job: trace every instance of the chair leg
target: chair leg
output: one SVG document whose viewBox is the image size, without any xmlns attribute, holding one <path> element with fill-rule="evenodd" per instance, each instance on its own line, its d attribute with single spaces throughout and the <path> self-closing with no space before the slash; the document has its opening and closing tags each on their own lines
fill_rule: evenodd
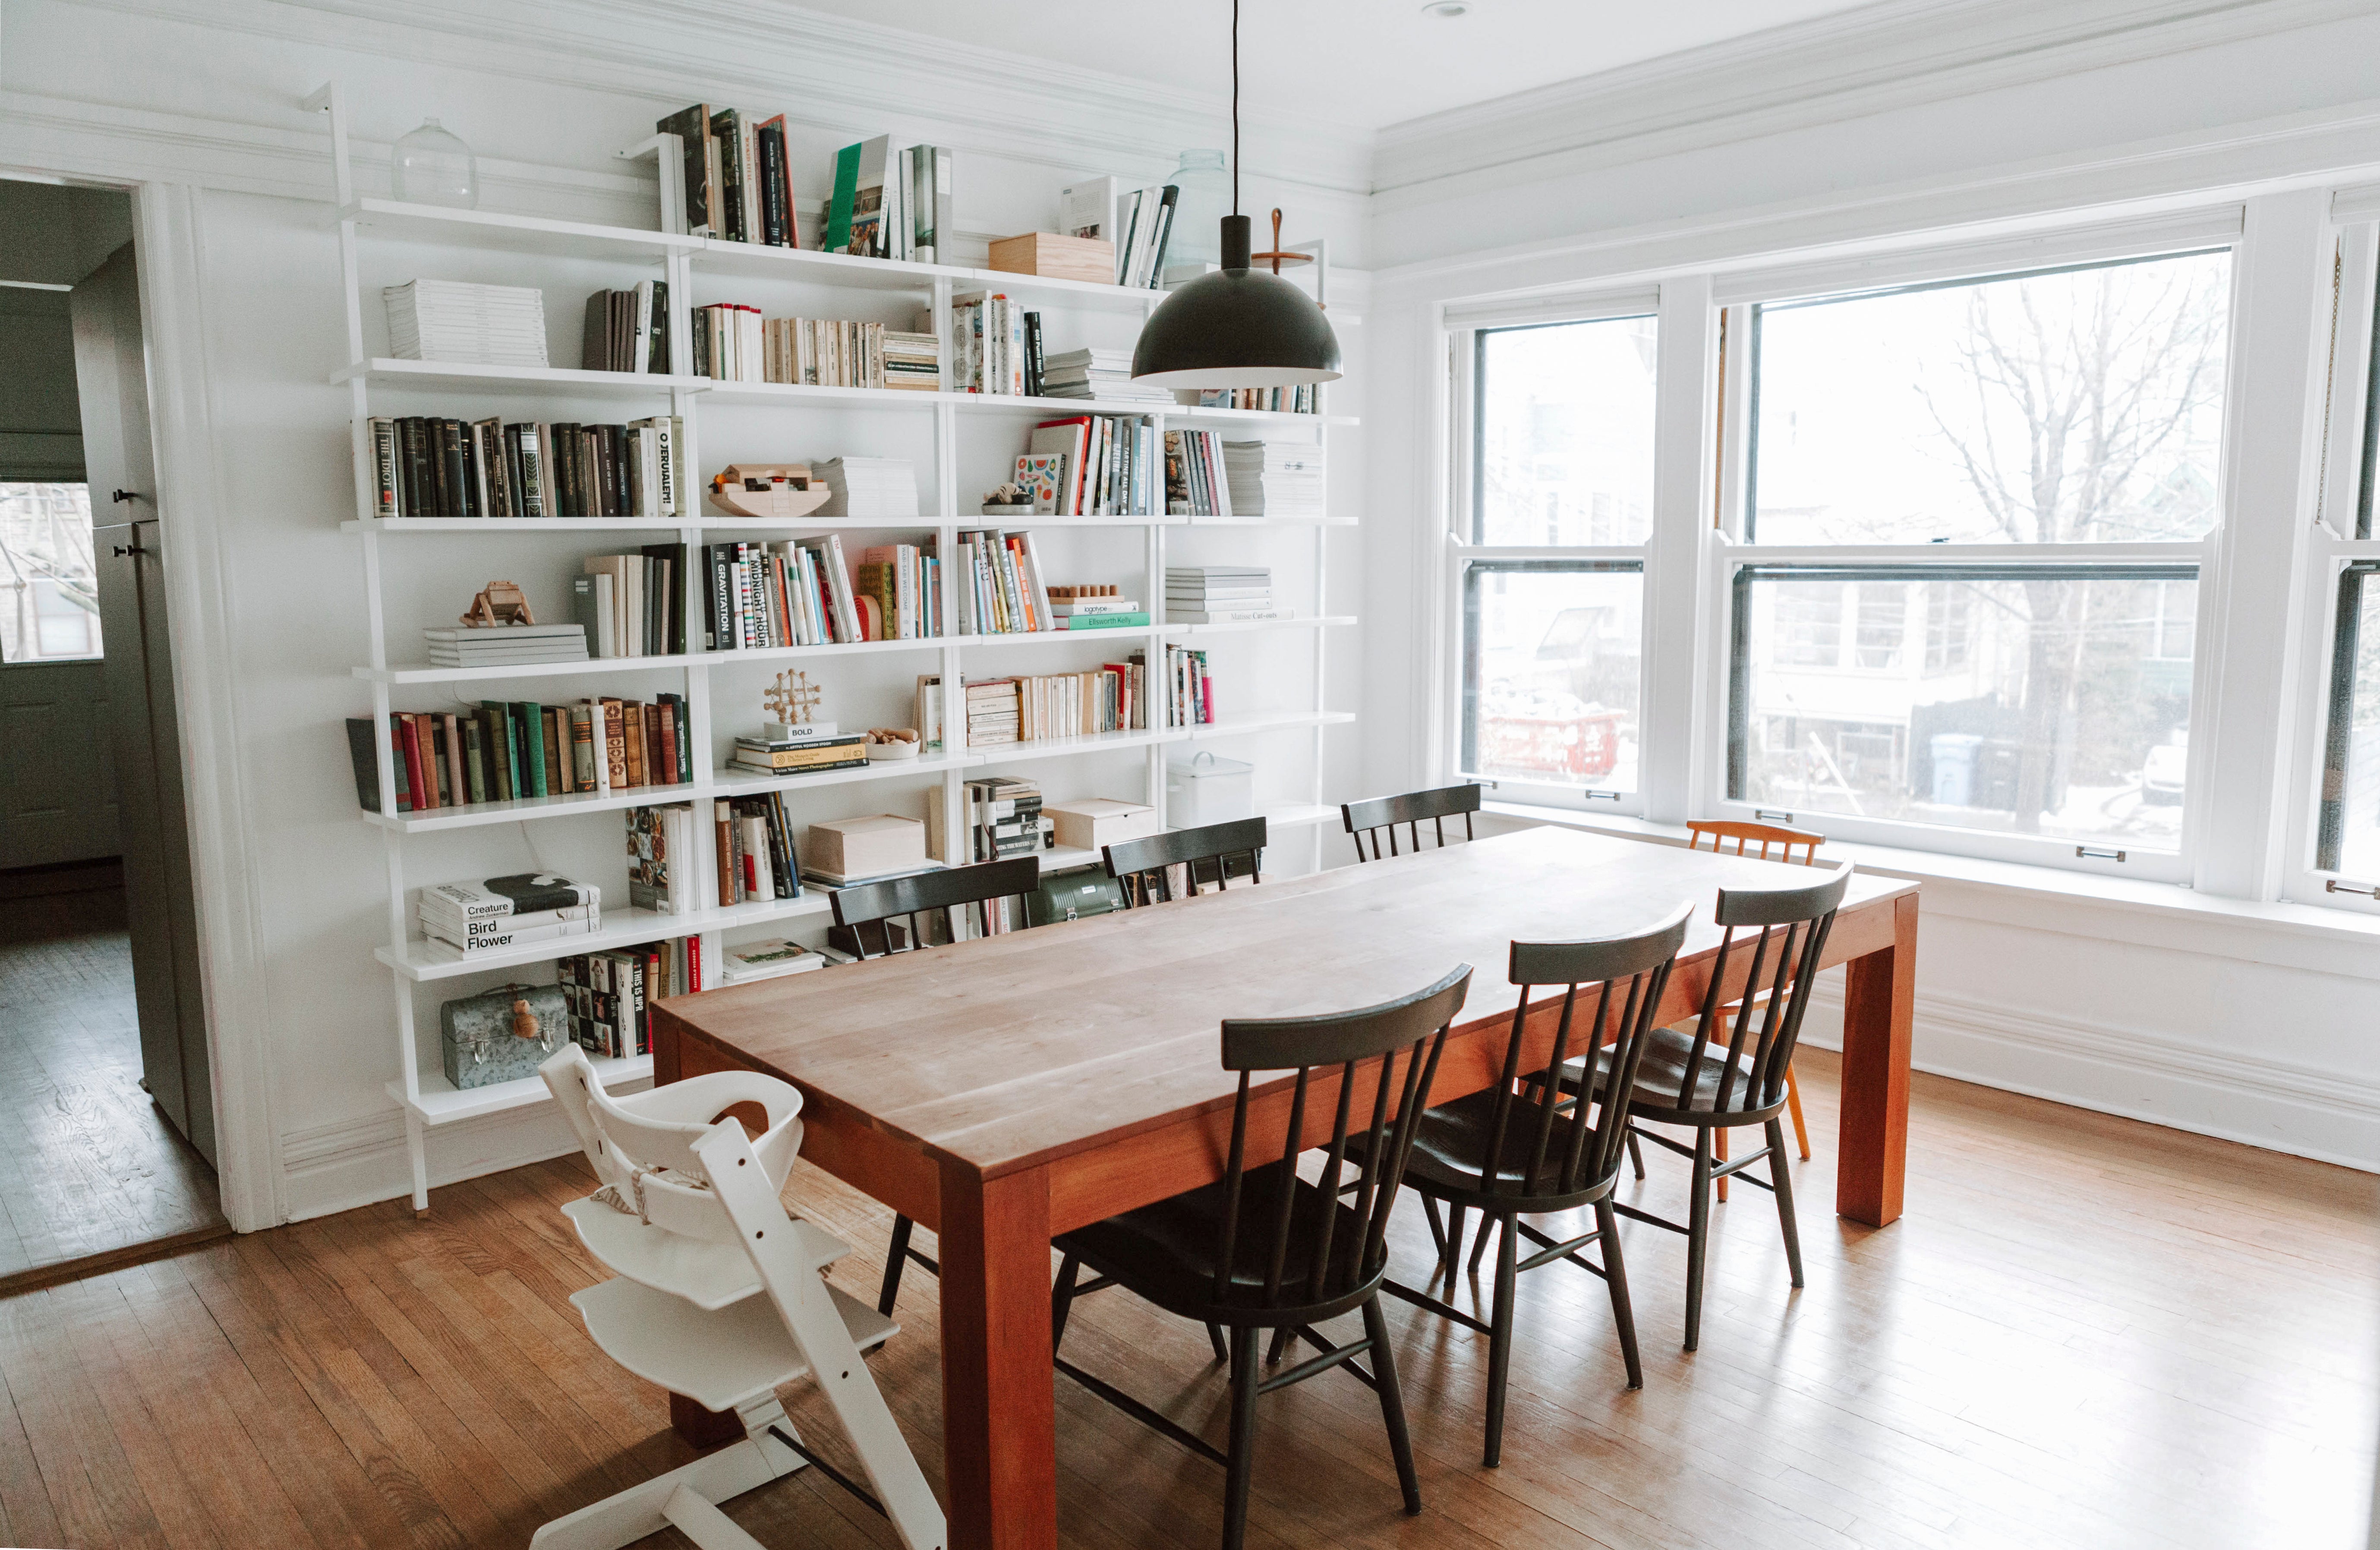
<svg viewBox="0 0 2380 1550">
<path fill-rule="evenodd" d="M 1723 1128 L 1711 1132 L 1714 1161 L 1722 1164 L 1730 1158 L 1730 1132 Z M 1716 1181 L 1715 1192 L 1717 1200 L 1722 1204 L 1729 1199 L 1730 1180 L 1722 1177 Z"/>
<path fill-rule="evenodd" d="M 1635 1179 L 1641 1182 L 1646 1176 L 1637 1131 L 1632 1122 L 1626 1132 L 1626 1142 L 1628 1154 L 1632 1162 Z"/>
<path fill-rule="evenodd" d="M 1268 1365 L 1278 1364 L 1285 1353 L 1294 1334 L 1289 1326 L 1282 1326 L 1272 1332 L 1265 1360 Z"/>
<path fill-rule="evenodd" d="M 1431 1231 L 1439 1260 L 1443 1265 L 1447 1250 L 1447 1239 L 1445 1229 L 1435 1197 L 1424 1194 L 1422 1199 L 1427 1219 Z"/>
<path fill-rule="evenodd" d="M 1618 1237 L 1618 1217 L 1609 1198 L 1597 1203 L 1596 1208 L 1607 1284 L 1628 1375 L 1630 1389 L 1642 1389 L 1643 1378 L 1631 1299 L 1626 1278 L 1624 1262 Z"/>
<path fill-rule="evenodd" d="M 1696 1145 L 1693 1169 L 1691 1212 L 1689 1228 L 1684 1350 L 1693 1351 L 1698 1348 L 1699 1327 L 1711 1206 L 1713 1154 L 1713 1131 L 1702 1128 L 1696 1132 Z"/>
<path fill-rule="evenodd" d="M 1510 1217 L 1498 1218 L 1500 1241 L 1491 1326 L 1488 1385 L 1486 1417 L 1485 1467 L 1495 1468 L 1500 1466 L 1514 1314 L 1518 1235 Z M 1489 1222 L 1483 1214 L 1481 1228 L 1483 1241 Z"/>
<path fill-rule="evenodd" d="M 1446 1278 L 1451 1284 L 1460 1266 L 1467 1208 L 1461 1202 L 1451 1202 L 1449 1205 L 1449 1220 L 1445 1253 L 1442 1263 Z"/>
<path fill-rule="evenodd" d="M 1423 1509 L 1414 1459 L 1388 1328 L 1378 1295 L 1364 1303 L 1363 1313 L 1383 1420 L 1398 1472 L 1406 1514 L 1416 1515 Z"/>
<path fill-rule="evenodd" d="M 1468 1272 L 1475 1277 L 1488 1247 L 1491 1219 L 1483 1213 L 1468 1264 Z M 1500 1234 L 1511 1232 L 1510 1221 L 1498 1219 L 1494 1223 Z"/>
<path fill-rule="evenodd" d="M 1788 1106 L 1798 1145 L 1799 1156 L 1803 1161 L 1812 1158 L 1812 1149 L 1798 1087 L 1798 1080 L 1789 1062 L 1787 1072 L 1787 1087 Z"/>
<path fill-rule="evenodd" d="M 1767 1124 L 1767 1135 L 1771 1176 L 1786 1249 L 1792 1285 L 1798 1289 L 1804 1285 L 1795 1210 L 1790 1181 L 1790 1169 L 1785 1161 L 1782 1124 L 1772 1118 Z"/>
<path fill-rule="evenodd" d="M 905 1216 L 896 1216 L 879 1303 L 879 1314 L 888 1317 L 892 1315 L 902 1281 L 914 1226 L 913 1221 Z"/>
<path fill-rule="evenodd" d="M 1229 1350 L 1220 1326 L 1210 1322 L 1206 1326 L 1216 1361 L 1226 1363 L 1229 1360 Z"/>
<path fill-rule="evenodd" d="M 1232 1398 L 1222 1544 L 1224 1550 L 1243 1550 L 1253 1460 L 1253 1446 L 1258 1383 L 1256 1357 L 1260 1330 L 1243 1326 L 1232 1328 L 1230 1335 L 1230 1373 Z"/>
<path fill-rule="evenodd" d="M 1076 1287 L 1079 1261 L 1076 1255 L 1068 1253 L 1063 1256 L 1059 1273 L 1052 1289 L 1051 1323 L 1051 1349 L 1054 1355 L 1062 1344 Z"/>
</svg>

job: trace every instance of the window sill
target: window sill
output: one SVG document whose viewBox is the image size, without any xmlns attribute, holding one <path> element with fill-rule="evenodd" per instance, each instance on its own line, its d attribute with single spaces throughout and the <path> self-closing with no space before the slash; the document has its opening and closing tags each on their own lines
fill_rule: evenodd
<svg viewBox="0 0 2380 1550">
<path fill-rule="evenodd" d="M 1917 880 L 1981 888 L 2013 897 L 2084 903 L 2134 914 L 2234 923 L 2274 933 L 2363 947 L 2380 945 L 2380 917 L 2287 902 L 2259 902 L 2208 895 L 2180 885 L 2136 880 L 2040 866 L 1849 842 L 1828 842 L 1819 855 L 1854 862 L 1861 870 Z M 1628 817 L 1488 800 L 1482 810 L 1502 817 L 1659 843 L 1684 845 L 1689 838 L 1686 827 Z"/>
</svg>

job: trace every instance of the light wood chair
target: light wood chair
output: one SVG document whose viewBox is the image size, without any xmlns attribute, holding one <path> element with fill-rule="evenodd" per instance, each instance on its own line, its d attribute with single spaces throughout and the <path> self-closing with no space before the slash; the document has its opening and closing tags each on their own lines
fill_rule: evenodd
<svg viewBox="0 0 2380 1550">
<path fill-rule="evenodd" d="M 1711 851 L 1815 866 L 1815 852 L 1826 840 L 1817 832 L 1762 823 L 1728 820 L 1689 820 L 1690 849 L 1703 849 L 1706 839 Z M 1789 1111 L 1801 1159 L 1810 1160 L 1812 1149 L 1795 1077 L 1789 1064 L 1786 1075 Z M 1716 1137 L 1718 1160 L 1727 1160 L 1727 1132 L 1722 1129 Z M 1719 1181 L 1718 1199 L 1728 1199 L 1726 1180 Z M 1641 1161 L 1636 1171 L 1642 1176 Z"/>
<path fill-rule="evenodd" d="M 572 1044 L 540 1068 L 602 1186 L 563 1208 L 589 1253 L 618 1275 L 572 1296 L 596 1345 L 627 1371 L 715 1411 L 733 1411 L 745 1428 L 744 1439 L 540 1527 L 531 1550 L 614 1550 L 674 1525 L 702 1550 L 762 1550 L 759 1543 L 720 1512 L 717 1505 L 810 1464 L 885 1516 L 909 1550 L 942 1550 L 948 1542 L 944 1516 L 861 1356 L 899 1326 L 822 1280 L 820 1270 L 850 1249 L 833 1235 L 787 1215 L 778 1196 L 802 1140 L 799 1092 L 788 1084 L 753 1072 L 714 1072 L 618 1099 L 607 1094 L 583 1050 Z M 862 1463 L 866 1486 L 820 1459 L 802 1442 L 775 1396 L 777 1387 L 808 1375 L 821 1387 Z M 758 1140 L 747 1137 L 743 1116 L 759 1120 Z"/>
</svg>

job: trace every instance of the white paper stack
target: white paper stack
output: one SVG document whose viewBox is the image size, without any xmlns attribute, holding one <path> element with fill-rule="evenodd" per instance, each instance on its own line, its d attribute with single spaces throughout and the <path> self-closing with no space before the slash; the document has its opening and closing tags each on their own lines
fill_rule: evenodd
<svg viewBox="0 0 2380 1550">
<path fill-rule="evenodd" d="M 820 953 L 779 938 L 725 948 L 720 978 L 723 985 L 738 985 L 824 968 L 827 960 Z"/>
<path fill-rule="evenodd" d="M 389 325 L 391 356 L 399 358 L 468 364 L 544 368 L 549 365 L 541 290 L 530 288 L 420 279 L 383 290 Z"/>
<path fill-rule="evenodd" d="M 1308 518 L 1320 518 L 1326 515 L 1324 447 L 1315 442 L 1279 441 L 1228 442 L 1224 442 L 1224 466 L 1233 515 Z"/>
<path fill-rule="evenodd" d="M 1044 395 L 1098 401 L 1148 403 L 1172 405 L 1175 401 L 1171 391 L 1152 384 L 1136 384 L 1131 380 L 1132 351 L 1078 349 L 1047 357 L 1042 376 Z"/>
<path fill-rule="evenodd" d="M 919 505 L 913 463 L 906 459 L 858 457 L 841 457 L 812 465 L 813 477 L 822 478 L 831 495 L 818 515 L 840 517 L 912 519 L 919 515 Z"/>
<path fill-rule="evenodd" d="M 1172 624 L 1248 623 L 1293 618 L 1293 610 L 1274 605 L 1269 567 L 1220 566 L 1171 567 L 1166 572 L 1166 623 Z"/>
<path fill-rule="evenodd" d="M 584 626 L 574 624 L 468 626 L 424 629 L 431 665 L 450 667 L 503 666 L 589 660 Z"/>
</svg>

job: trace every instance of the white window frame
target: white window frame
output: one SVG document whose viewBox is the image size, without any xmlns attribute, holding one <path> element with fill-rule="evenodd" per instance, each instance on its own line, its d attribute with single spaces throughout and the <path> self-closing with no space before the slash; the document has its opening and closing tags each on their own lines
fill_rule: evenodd
<svg viewBox="0 0 2380 1550">
<path fill-rule="evenodd" d="M 1445 505 L 1439 590 L 1441 613 L 1439 715 L 1430 778 L 1435 781 L 1474 778 L 1491 788 L 1499 800 L 1608 814 L 1644 816 L 1647 785 L 1646 725 L 1656 645 L 1653 537 L 1660 522 L 1659 431 L 1657 414 L 1654 509 L 1645 542 L 1624 545 L 1486 545 L 1474 542 L 1479 344 L 1481 334 L 1500 330 L 1652 317 L 1665 330 L 1658 292 L 1641 290 L 1452 306 L 1442 312 L 1442 334 L 1448 343 L 1450 425 L 1450 498 Z M 1639 757 L 1634 791 L 1614 792 L 1471 774 L 1462 769 L 1464 576 L 1475 563 L 1536 560 L 1633 564 L 1641 575 L 1638 737 Z M 1657 355 L 1655 392 L 1660 401 L 1663 359 Z"/>
</svg>

